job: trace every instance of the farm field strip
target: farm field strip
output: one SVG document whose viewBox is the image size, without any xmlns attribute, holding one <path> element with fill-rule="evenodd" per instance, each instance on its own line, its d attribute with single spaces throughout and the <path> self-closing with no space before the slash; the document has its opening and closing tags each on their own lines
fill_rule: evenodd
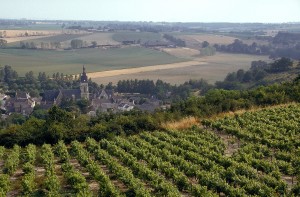
<svg viewBox="0 0 300 197">
<path fill-rule="evenodd" d="M 165 64 L 152 66 L 144 66 L 136 68 L 132 68 L 116 70 L 107 71 L 90 73 L 88 74 L 90 78 L 95 79 L 93 78 L 109 77 L 121 75 L 134 74 L 142 72 L 154 71 L 161 70 L 169 69 L 182 68 L 191 66 L 196 65 L 205 64 L 205 62 L 193 61 L 185 61 L 187 62 L 182 62 L 169 64 Z"/>
<path fill-rule="evenodd" d="M 298 195 L 300 167 L 300 138 L 299 133 L 300 105 L 292 104 L 293 105 L 260 110 L 215 120 L 203 120 L 202 124 L 209 129 L 199 128 L 182 131 L 167 131 L 143 132 L 137 135 L 125 137 L 121 136 L 97 141 L 88 137 L 85 142 L 72 141 L 70 146 L 61 141 L 54 145 L 44 145 L 40 147 L 29 145 L 23 148 L 16 145 L 11 149 L 0 147 L 0 194 L 10 196 L 39 194 L 40 196 L 53 195 L 106 196 L 126 196 L 132 194 L 143 196 L 215 196 L 223 195 L 230 196 L 265 196 Z M 230 156 L 224 155 L 227 145 L 219 138 L 220 133 L 226 134 L 233 143 L 239 142 L 240 145 L 234 154 Z"/>
</svg>

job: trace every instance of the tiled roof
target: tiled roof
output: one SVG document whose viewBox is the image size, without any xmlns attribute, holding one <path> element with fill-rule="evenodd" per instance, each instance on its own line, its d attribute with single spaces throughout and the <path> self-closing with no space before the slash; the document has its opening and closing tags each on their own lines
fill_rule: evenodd
<svg viewBox="0 0 300 197">
<path fill-rule="evenodd" d="M 59 90 L 48 90 L 44 92 L 42 101 L 49 101 L 53 102 L 54 100 L 55 99 L 56 99 L 59 94 Z"/>
<path fill-rule="evenodd" d="M 64 98 L 73 98 L 73 96 L 75 100 L 81 99 L 81 93 L 80 89 L 65 89 L 61 90 L 61 91 Z"/>
</svg>

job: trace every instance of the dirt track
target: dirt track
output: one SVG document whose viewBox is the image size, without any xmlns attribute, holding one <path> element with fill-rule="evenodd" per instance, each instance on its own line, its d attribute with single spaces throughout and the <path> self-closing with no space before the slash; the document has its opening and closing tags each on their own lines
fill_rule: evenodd
<svg viewBox="0 0 300 197">
<path fill-rule="evenodd" d="M 100 72 L 88 73 L 88 76 L 93 79 L 95 78 L 108 77 L 122 75 L 133 74 L 143 72 L 160 70 L 176 68 L 188 67 L 190 66 L 202 64 L 206 64 L 206 62 L 197 61 L 193 60 L 195 61 L 191 61 L 176 63 L 159 65 L 149 66 L 134 68 L 125 69 L 115 70 L 106 71 Z"/>
</svg>

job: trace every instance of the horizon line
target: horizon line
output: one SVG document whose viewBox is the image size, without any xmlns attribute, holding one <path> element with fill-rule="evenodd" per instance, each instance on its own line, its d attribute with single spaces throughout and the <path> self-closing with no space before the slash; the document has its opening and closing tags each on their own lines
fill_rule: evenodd
<svg viewBox="0 0 300 197">
<path fill-rule="evenodd" d="M 139 23 L 137 22 L 152 23 L 223 23 L 236 24 L 234 23 L 241 24 L 297 24 L 299 23 L 300 25 L 300 21 L 278 22 L 247 22 L 221 21 L 202 22 L 200 21 L 176 21 L 154 21 L 148 20 L 150 21 L 146 21 L 140 20 L 142 21 L 131 20 L 133 21 L 127 20 L 105 20 L 87 19 L 41 19 L 23 18 L 0 18 L 0 20 L 6 20 L 33 21 L 62 21 L 81 21 L 100 22 L 134 22 Z"/>
</svg>

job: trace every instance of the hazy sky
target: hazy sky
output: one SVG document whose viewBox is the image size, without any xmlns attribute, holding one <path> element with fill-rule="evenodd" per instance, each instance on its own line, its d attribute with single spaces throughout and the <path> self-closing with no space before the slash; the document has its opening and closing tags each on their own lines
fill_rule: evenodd
<svg viewBox="0 0 300 197">
<path fill-rule="evenodd" d="M 79 20 L 98 20 L 141 21 L 159 21 L 182 22 L 265 22 L 269 23 L 276 22 L 300 22 L 300 0 L 0 0 L 1 11 L 0 18 L 9 18 L 18 19 L 22 18 L 33 19 L 56 19 Z"/>
</svg>

